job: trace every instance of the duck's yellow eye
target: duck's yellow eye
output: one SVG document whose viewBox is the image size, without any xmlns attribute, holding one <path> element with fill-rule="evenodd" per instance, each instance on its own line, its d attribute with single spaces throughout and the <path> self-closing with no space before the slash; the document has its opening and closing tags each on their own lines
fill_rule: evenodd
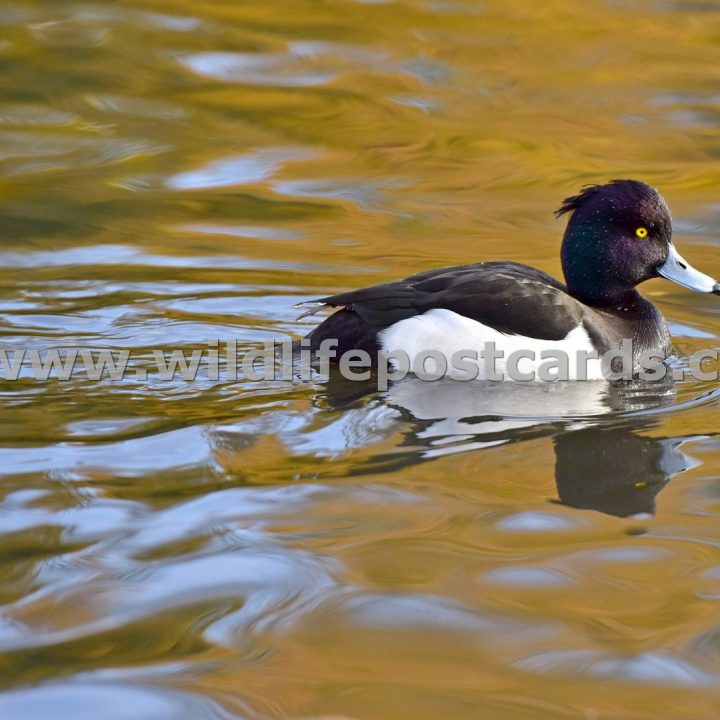
<svg viewBox="0 0 720 720">
<path fill-rule="evenodd" d="M 648 232 L 647 228 L 643 227 L 640 227 L 636 229 L 635 233 L 637 237 L 643 239 L 647 237 L 648 236 Z"/>
</svg>

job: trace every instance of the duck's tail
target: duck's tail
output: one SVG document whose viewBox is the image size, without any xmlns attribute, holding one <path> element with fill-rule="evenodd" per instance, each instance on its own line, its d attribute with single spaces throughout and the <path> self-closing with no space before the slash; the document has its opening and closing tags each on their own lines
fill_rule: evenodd
<svg viewBox="0 0 720 720">
<path fill-rule="evenodd" d="M 327 304 L 322 301 L 313 300 L 311 301 L 303 301 L 292 306 L 295 308 L 309 308 L 296 318 L 296 320 L 300 320 L 310 316 L 314 316 L 323 309 L 327 307 Z"/>
</svg>

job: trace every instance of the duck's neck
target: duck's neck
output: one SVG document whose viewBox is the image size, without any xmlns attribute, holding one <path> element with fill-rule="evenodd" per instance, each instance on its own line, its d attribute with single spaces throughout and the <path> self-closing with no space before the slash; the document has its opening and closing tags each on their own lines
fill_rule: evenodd
<svg viewBox="0 0 720 720">
<path fill-rule="evenodd" d="M 601 319 L 598 326 L 606 328 L 597 346 L 607 349 L 614 349 L 620 347 L 624 339 L 632 341 L 633 373 L 639 372 L 640 367 L 638 363 L 643 354 L 649 351 L 664 357 L 670 353 L 670 336 L 666 321 L 658 309 L 648 300 L 633 289 L 620 301 L 615 304 L 594 307 L 594 317 Z"/>
<path fill-rule="evenodd" d="M 645 307 L 646 301 L 636 289 L 619 285 L 615 286 L 602 282 L 593 287 L 586 282 L 573 282 L 566 277 L 566 284 L 569 294 L 584 304 L 596 308 L 624 312 L 631 314 Z"/>
</svg>

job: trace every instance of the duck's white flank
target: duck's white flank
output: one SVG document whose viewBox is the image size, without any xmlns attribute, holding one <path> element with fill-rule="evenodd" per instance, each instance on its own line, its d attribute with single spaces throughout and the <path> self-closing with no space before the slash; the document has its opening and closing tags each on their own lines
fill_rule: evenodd
<svg viewBox="0 0 720 720">
<path fill-rule="evenodd" d="M 412 368 L 421 366 L 416 364 L 424 360 L 425 372 L 432 373 L 438 370 L 437 363 L 428 352 L 441 354 L 445 358 L 446 376 L 467 379 L 469 370 L 456 367 L 459 354 L 471 352 L 479 353 L 487 348 L 488 343 L 495 343 L 495 350 L 504 354 L 495 361 L 495 372 L 505 380 L 519 379 L 508 372 L 508 362 L 512 353 L 523 350 L 533 354 L 533 359 L 522 357 L 517 360 L 517 370 L 523 374 L 533 373 L 535 380 L 549 379 L 538 376 L 538 372 L 543 364 L 549 371 L 549 365 L 555 363 L 555 355 L 551 358 L 542 358 L 543 351 L 562 352 L 567 359 L 567 376 L 563 367 L 559 374 L 568 379 L 603 379 L 599 359 L 583 359 L 594 351 L 590 338 L 582 324 L 576 327 L 562 340 L 546 340 L 502 333 L 493 328 L 446 309 L 433 309 L 421 315 L 400 321 L 380 332 L 379 338 L 382 349 L 390 353 L 401 351 L 408 355 Z M 486 372 L 486 363 L 482 358 L 473 364 L 478 368 L 476 377 L 480 379 L 495 379 Z"/>
</svg>

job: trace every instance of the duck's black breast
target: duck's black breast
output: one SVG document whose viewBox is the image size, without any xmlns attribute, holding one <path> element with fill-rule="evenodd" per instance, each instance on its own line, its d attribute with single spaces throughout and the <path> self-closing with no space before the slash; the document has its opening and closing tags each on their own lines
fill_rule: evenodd
<svg viewBox="0 0 720 720">
<path fill-rule="evenodd" d="M 624 339 L 631 339 L 633 358 L 635 362 L 642 354 L 651 351 L 667 357 L 671 348 L 670 334 L 664 317 L 654 305 L 633 289 L 628 294 L 623 303 L 617 307 L 599 308 L 584 306 L 583 326 L 587 332 L 594 347 L 600 354 L 619 348 Z"/>
<path fill-rule="evenodd" d="M 317 300 L 326 306 L 345 308 L 328 318 L 309 335 L 313 349 L 325 339 L 339 340 L 339 352 L 349 349 L 375 350 L 377 333 L 400 321 L 437 309 L 445 309 L 509 335 L 518 335 L 540 340 L 562 340 L 583 321 L 585 306 L 568 294 L 564 285 L 549 275 L 529 266 L 510 262 L 489 262 L 427 271 L 399 281 L 381 284 Z"/>
</svg>

